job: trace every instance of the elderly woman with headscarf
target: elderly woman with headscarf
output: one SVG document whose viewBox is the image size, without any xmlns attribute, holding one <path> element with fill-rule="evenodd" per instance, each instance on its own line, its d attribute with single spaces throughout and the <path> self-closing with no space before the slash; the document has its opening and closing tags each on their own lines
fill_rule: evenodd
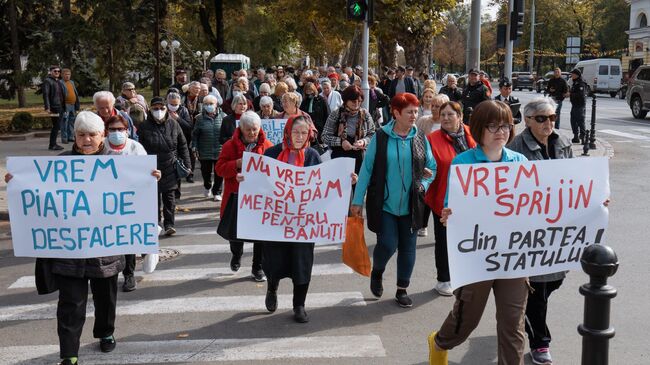
<svg viewBox="0 0 650 365">
<path fill-rule="evenodd" d="M 260 100 L 260 109 L 257 113 L 261 119 L 276 119 L 281 113 L 273 108 L 274 103 L 270 96 L 263 96 Z"/>
<path fill-rule="evenodd" d="M 243 151 L 261 154 L 274 145 L 266 138 L 265 132 L 261 128 L 261 121 L 258 115 L 251 111 L 242 114 L 239 125 L 235 130 L 232 138 L 223 145 L 222 150 L 215 165 L 215 172 L 224 179 L 223 200 L 221 206 L 221 216 L 223 217 L 224 212 L 228 202 L 238 190 L 239 186 L 239 182 L 236 178 L 241 171 Z M 263 253 L 261 243 L 255 242 L 253 246 L 252 275 L 255 281 L 260 282 L 266 280 L 262 269 Z M 230 244 L 232 255 L 230 264 L 233 271 L 238 271 L 241 266 L 241 258 L 243 254 L 243 241 L 233 240 Z"/>
<path fill-rule="evenodd" d="M 191 152 L 197 157 L 200 162 L 204 188 L 205 188 L 204 195 L 206 198 L 213 197 L 214 201 L 222 201 L 219 192 L 223 180 L 215 172 L 214 185 L 212 182 L 212 176 L 215 164 L 219 156 L 221 150 L 220 135 L 222 121 L 226 116 L 218 106 L 217 98 L 212 95 L 206 95 L 203 100 L 203 112 L 197 116 L 191 139 Z"/>
<path fill-rule="evenodd" d="M 93 337 L 99 339 L 99 347 L 101 352 L 112 352 L 116 347 L 116 342 L 114 337 L 117 299 L 117 289 L 118 273 L 124 269 L 124 255 L 118 255 L 98 258 L 72 259 L 63 259 L 59 258 L 49 259 L 51 264 L 51 272 L 59 292 L 56 315 L 60 350 L 61 364 L 68 365 L 76 364 L 79 356 L 80 339 L 85 321 L 89 286 L 93 295 L 94 313 L 95 321 L 93 329 Z M 82 111 L 77 115 L 74 128 L 75 140 L 72 150 L 64 152 L 60 155 L 72 155 L 80 157 L 102 155 L 106 154 L 104 141 L 105 122 L 97 115 L 88 111 Z M 151 175 L 160 179 L 160 171 L 154 170 Z M 13 176 L 8 173 L 5 177 L 5 182 L 9 183 Z"/>
<path fill-rule="evenodd" d="M 179 179 L 175 165 L 176 159 L 180 159 L 186 167 L 190 165 L 190 155 L 186 140 L 178 123 L 169 116 L 164 98 L 155 97 L 151 100 L 149 116 L 142 125 L 139 132 L 140 136 L 140 141 L 149 155 L 156 155 L 158 169 L 162 171 L 162 177 L 158 184 L 158 194 L 159 220 L 161 220 L 160 212 L 162 207 L 163 224 L 165 236 L 170 236 L 176 233 L 174 225 L 176 199 L 175 194 Z"/>
<path fill-rule="evenodd" d="M 363 94 L 360 88 L 356 86 L 349 86 L 342 94 L 344 104 L 337 110 L 331 113 L 327 120 L 321 137 L 324 143 L 328 145 L 332 150 L 332 158 L 345 157 L 350 157 L 355 159 L 355 172 L 358 173 L 361 167 L 363 160 L 364 152 L 375 132 L 375 125 L 369 112 L 360 106 L 363 100 Z"/>
<path fill-rule="evenodd" d="M 293 282 L 293 309 L 295 322 L 304 323 L 308 322 L 309 318 L 305 310 L 305 301 L 311 277 L 313 262 L 314 243 L 264 242 L 264 259 L 263 266 L 268 282 L 268 287 L 265 302 L 266 307 L 269 312 L 274 312 L 277 308 L 277 292 L 280 280 L 284 278 L 291 278 Z M 285 126 L 283 142 L 266 150 L 265 155 L 295 166 L 312 166 L 322 163 L 318 152 L 308 145 L 312 138 L 313 130 L 310 123 L 304 116 L 296 115 L 288 119 Z M 237 181 L 241 182 L 245 179 L 242 174 L 237 174 Z"/>
</svg>

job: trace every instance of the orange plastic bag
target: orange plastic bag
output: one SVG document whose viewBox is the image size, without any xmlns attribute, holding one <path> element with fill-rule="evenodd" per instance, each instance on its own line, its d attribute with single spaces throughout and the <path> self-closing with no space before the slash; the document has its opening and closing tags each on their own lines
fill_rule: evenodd
<svg viewBox="0 0 650 365">
<path fill-rule="evenodd" d="M 364 221 L 362 217 L 348 217 L 347 220 L 346 235 L 346 239 L 342 247 L 342 262 L 358 273 L 369 278 L 371 271 L 371 267 L 369 255 L 364 236 Z"/>
</svg>

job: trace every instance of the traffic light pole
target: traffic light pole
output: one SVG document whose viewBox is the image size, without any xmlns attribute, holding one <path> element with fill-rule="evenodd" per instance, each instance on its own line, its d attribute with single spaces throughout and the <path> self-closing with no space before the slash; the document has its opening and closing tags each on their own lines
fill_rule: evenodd
<svg viewBox="0 0 650 365">
<path fill-rule="evenodd" d="M 369 110 L 369 96 L 368 69 L 368 64 L 369 42 L 369 12 L 366 12 L 366 17 L 363 23 L 362 46 L 362 65 L 363 69 L 362 82 L 362 88 L 364 99 L 362 105 L 363 109 Z"/>
<path fill-rule="evenodd" d="M 512 22 L 512 17 L 508 15 L 508 22 L 506 34 L 506 51 L 504 63 L 504 73 L 503 77 L 511 80 L 512 73 L 513 53 L 514 40 L 511 39 L 511 27 L 516 26 Z M 509 0 L 508 13 L 509 15 L 512 14 L 514 7 L 514 0 Z"/>
</svg>

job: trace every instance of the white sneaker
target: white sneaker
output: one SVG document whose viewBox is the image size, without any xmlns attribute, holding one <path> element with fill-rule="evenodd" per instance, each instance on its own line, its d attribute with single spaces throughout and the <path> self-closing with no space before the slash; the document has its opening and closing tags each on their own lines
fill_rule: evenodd
<svg viewBox="0 0 650 365">
<path fill-rule="evenodd" d="M 428 231 L 426 227 L 419 229 L 417 235 L 420 237 L 426 237 L 428 235 Z"/>
<path fill-rule="evenodd" d="M 159 224 L 158 227 L 158 234 L 160 237 L 161 233 L 162 235 L 163 229 Z"/>
<path fill-rule="evenodd" d="M 222 201 L 222 197 L 221 194 L 216 195 L 214 196 L 214 200 L 215 202 L 218 201 Z"/>
<path fill-rule="evenodd" d="M 157 265 L 159 261 L 159 254 L 155 253 L 157 254 L 147 254 L 144 259 L 143 262 L 143 269 L 144 273 L 149 274 L 155 271 Z"/>
<path fill-rule="evenodd" d="M 437 282 L 435 289 L 441 296 L 452 296 L 453 294 L 450 284 L 450 282 Z"/>
<path fill-rule="evenodd" d="M 205 198 L 209 198 L 211 196 L 211 192 L 210 189 L 206 189 L 204 192 L 204 196 Z"/>
</svg>

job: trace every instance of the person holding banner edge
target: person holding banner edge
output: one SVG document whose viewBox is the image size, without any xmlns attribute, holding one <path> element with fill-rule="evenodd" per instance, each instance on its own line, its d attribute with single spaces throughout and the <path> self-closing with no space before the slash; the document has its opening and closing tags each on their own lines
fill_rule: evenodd
<svg viewBox="0 0 650 365">
<path fill-rule="evenodd" d="M 437 276 L 437 282 L 434 289 L 442 296 L 453 296 L 451 289 L 447 245 L 447 238 L 446 227 L 440 222 L 445 196 L 451 162 L 458 154 L 477 146 L 471 134 L 469 126 L 462 123 L 462 107 L 459 103 L 447 101 L 440 106 L 439 111 L 441 128 L 427 135 L 427 139 L 432 149 L 433 155 L 436 161 L 437 173 L 433 182 L 427 191 L 425 198 L 426 203 L 433 213 L 435 245 L 435 261 Z"/>
<path fill-rule="evenodd" d="M 59 339 L 61 365 L 68 365 L 77 364 L 80 344 L 80 339 L 85 321 L 87 304 L 89 283 L 93 294 L 94 316 L 93 337 L 100 339 L 99 344 L 100 352 L 112 352 L 116 347 L 116 342 L 114 337 L 117 297 L 117 283 L 118 275 L 125 267 L 124 254 L 99 258 L 77 259 L 65 259 L 61 258 L 51 259 L 51 272 L 59 292 L 57 307 L 57 332 Z M 82 111 L 76 116 L 74 129 L 75 133 L 75 141 L 70 151 L 65 151 L 60 155 L 90 156 L 107 154 L 104 145 L 104 122 L 98 115 L 89 111 Z M 150 174 L 159 180 L 161 176 L 160 170 L 155 170 Z M 9 183 L 13 177 L 9 172 L 5 177 L 5 182 Z"/>
<path fill-rule="evenodd" d="M 398 93 L 391 101 L 391 109 L 395 119 L 377 131 L 369 144 L 361 167 L 359 180 L 350 211 L 352 216 L 361 216 L 364 197 L 367 190 L 366 209 L 369 229 L 377 234 L 377 242 L 373 254 L 373 265 L 370 281 L 370 288 L 375 297 L 381 297 L 383 293 L 382 276 L 388 261 L 397 250 L 397 288 L 395 299 L 401 307 L 412 307 L 412 301 L 406 292 L 415 263 L 417 232 L 424 225 L 424 196 L 436 172 L 436 163 L 424 133 L 415 126 L 418 114 L 419 100 L 413 93 Z"/>
<path fill-rule="evenodd" d="M 468 284 L 453 291 L 456 299 L 452 310 L 438 331 L 433 331 L 428 337 L 430 365 L 447 365 L 447 351 L 463 343 L 479 323 L 490 293 L 494 291 L 496 310 L 498 346 L 498 364 L 523 365 L 524 339 L 524 315 L 529 287 L 527 277 L 522 278 L 490 280 Z M 470 131 L 472 136 L 477 139 L 479 145 L 460 154 L 453 159 L 451 165 L 496 162 L 514 162 L 527 161 L 526 156 L 504 147 L 514 139 L 514 124 L 509 105 L 499 101 L 485 101 L 476 106 L 471 116 Z M 452 209 L 446 206 L 441 212 L 441 224 L 446 225 L 448 217 L 452 214 Z"/>
<path fill-rule="evenodd" d="M 571 139 L 554 131 L 554 124 L 557 118 L 555 102 L 549 98 L 536 98 L 526 105 L 524 111 L 526 129 L 521 133 L 509 144 L 508 148 L 521 153 L 530 160 L 540 160 L 574 158 L 571 146 Z M 551 335 L 546 322 L 548 300 L 552 292 L 560 287 L 566 275 L 564 271 L 555 273 L 529 277 L 532 290 L 528 295 L 525 316 L 525 328 L 529 341 L 531 360 L 536 364 L 552 364 L 552 359 L 549 349 Z"/>
<path fill-rule="evenodd" d="M 274 145 L 266 138 L 265 132 L 261 128 L 261 120 L 255 112 L 251 111 L 247 111 L 242 114 L 239 125 L 235 130 L 232 138 L 223 145 L 217 161 L 215 165 L 215 173 L 224 179 L 223 198 L 220 210 L 220 217 L 224 218 L 225 209 L 233 194 L 237 192 L 239 188 L 239 182 L 236 176 L 241 172 L 242 166 L 242 157 L 244 151 L 261 154 Z M 264 273 L 262 269 L 263 255 L 262 243 L 254 242 L 253 248 L 252 275 L 255 281 L 261 282 L 265 280 Z M 232 255 L 230 264 L 233 271 L 238 271 L 241 265 L 241 258 L 243 254 L 243 241 L 234 240 L 229 242 Z"/>
</svg>

